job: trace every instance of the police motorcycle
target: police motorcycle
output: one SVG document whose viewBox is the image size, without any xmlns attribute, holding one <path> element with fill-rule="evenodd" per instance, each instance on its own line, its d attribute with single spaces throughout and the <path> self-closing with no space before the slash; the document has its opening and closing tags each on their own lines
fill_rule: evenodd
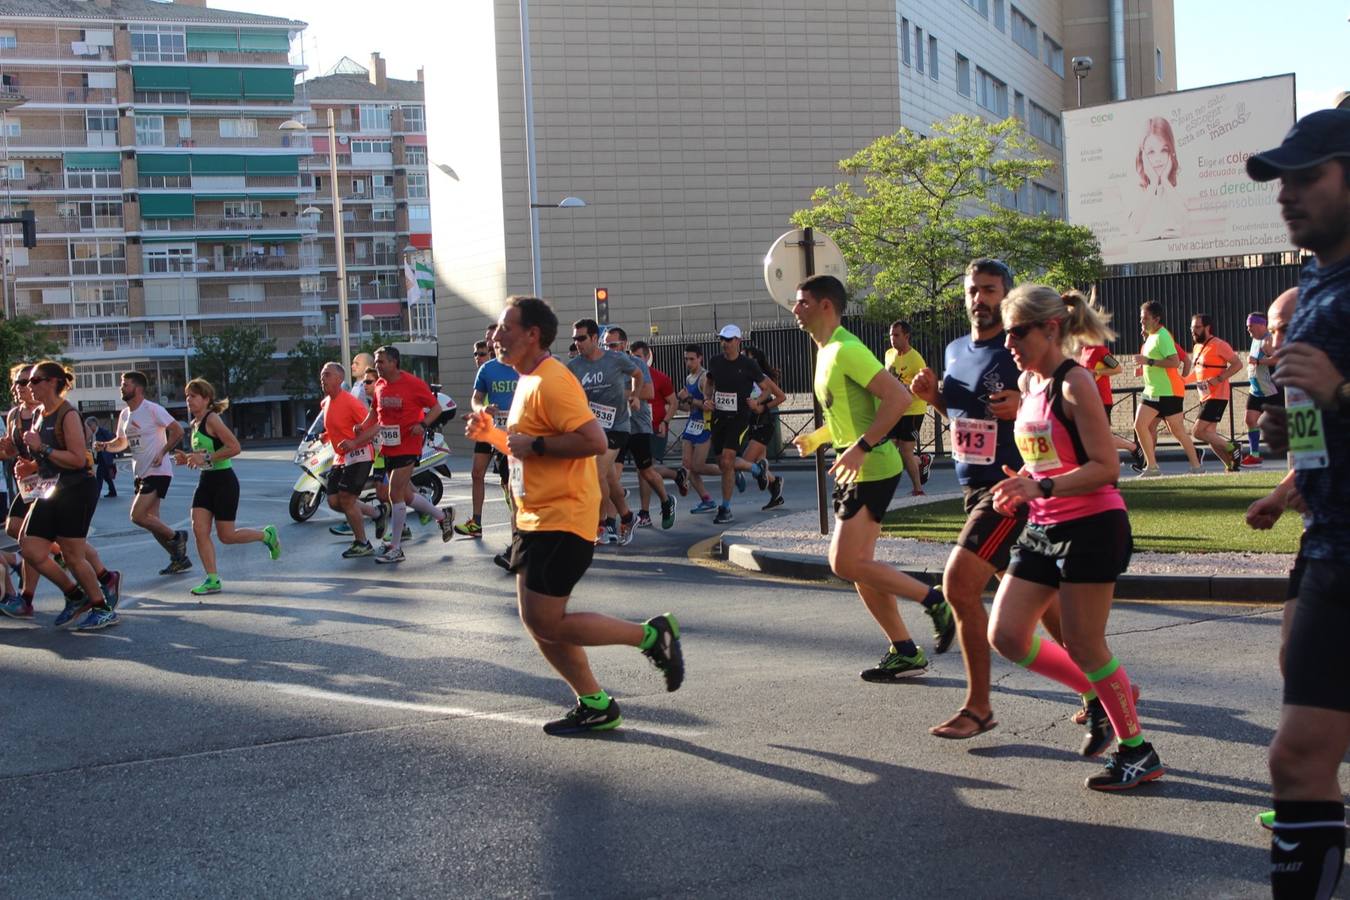
<svg viewBox="0 0 1350 900">
<path fill-rule="evenodd" d="M 290 517 L 299 523 L 309 520 L 323 503 L 329 491 L 329 476 L 334 463 L 334 450 L 322 437 L 324 430 L 324 416 L 320 411 L 302 437 L 292 461 L 303 470 L 293 487 L 289 505 Z M 456 416 L 457 407 L 454 400 L 442 393 L 436 394 L 443 411 L 427 430 L 427 437 L 412 477 L 412 487 L 435 506 L 439 506 L 443 493 L 442 476 L 448 479 L 453 476 L 448 464 L 450 450 L 441 432 L 442 427 Z M 373 472 L 363 487 L 360 496 L 362 502 L 377 503 L 375 487 L 377 480 Z"/>
</svg>

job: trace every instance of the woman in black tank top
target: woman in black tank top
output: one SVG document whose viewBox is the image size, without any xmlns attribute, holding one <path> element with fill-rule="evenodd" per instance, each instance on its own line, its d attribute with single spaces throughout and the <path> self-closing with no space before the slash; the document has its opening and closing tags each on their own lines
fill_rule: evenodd
<svg viewBox="0 0 1350 900">
<path fill-rule="evenodd" d="M 29 388 L 40 409 L 29 430 L 21 436 L 29 457 L 15 464 L 19 477 L 39 476 L 42 485 L 26 516 L 19 541 L 24 560 L 66 593 L 66 605 L 56 622 L 57 627 L 101 628 L 117 622 L 116 613 L 108 606 L 100 582 L 100 574 L 112 583 L 116 576 L 106 571 L 86 540 L 97 492 L 80 416 L 64 398 L 73 383 L 73 374 L 56 362 L 45 361 L 34 366 L 28 374 Z M 78 584 L 73 583 L 52 558 L 52 542 L 58 544 L 66 565 Z"/>
<path fill-rule="evenodd" d="M 5 525 L 6 535 L 17 541 L 30 504 L 23 499 L 18 489 L 18 480 L 14 473 L 15 461 L 29 457 L 21 435 L 29 429 L 37 407 L 28 385 L 28 370 L 32 367 L 27 363 L 20 363 L 10 367 L 11 392 L 14 404 L 6 414 L 5 425 L 5 437 L 0 438 L 0 458 L 3 462 L 11 494 Z M 0 601 L 0 613 L 22 615 L 26 606 L 22 601 L 22 596 L 33 597 L 38 577 L 37 570 L 19 561 L 21 594 L 15 595 L 6 573 L 5 598 Z M 14 566 L 17 560 L 10 554 L 3 554 L 3 561 L 6 566 Z"/>
</svg>

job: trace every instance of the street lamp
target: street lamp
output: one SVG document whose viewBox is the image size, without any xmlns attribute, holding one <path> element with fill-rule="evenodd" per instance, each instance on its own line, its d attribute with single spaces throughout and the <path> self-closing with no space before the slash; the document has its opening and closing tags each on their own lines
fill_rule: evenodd
<svg viewBox="0 0 1350 900">
<path fill-rule="evenodd" d="M 573 209 L 587 207 L 586 202 L 581 198 L 574 196 L 568 196 L 556 203 L 538 203 L 532 199 L 529 205 L 530 212 L 532 271 L 532 284 L 534 296 L 541 296 L 542 268 L 540 250 L 540 227 L 538 209 Z M 532 187 L 531 198 L 535 197 Z"/>
<path fill-rule="evenodd" d="M 339 359 L 344 368 L 350 371 L 350 335 L 348 319 L 348 299 L 346 277 L 345 239 L 342 212 L 342 203 L 338 188 L 336 149 L 337 145 L 334 112 L 330 107 L 327 112 L 328 146 L 331 202 L 333 211 L 335 252 L 337 270 L 339 313 Z M 307 131 L 307 126 L 303 123 L 293 119 L 282 123 L 278 128 L 284 131 Z"/>
</svg>

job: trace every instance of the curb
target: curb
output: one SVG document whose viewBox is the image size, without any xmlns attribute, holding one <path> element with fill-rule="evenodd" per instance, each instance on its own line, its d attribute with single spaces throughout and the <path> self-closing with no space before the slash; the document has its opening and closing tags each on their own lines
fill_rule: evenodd
<svg viewBox="0 0 1350 900">
<path fill-rule="evenodd" d="M 1246 576 L 1134 575 L 1124 574 L 1117 582 L 1115 598 L 1125 600 L 1202 600 L 1281 603 L 1287 600 L 1288 576 Z M 715 547 L 717 557 L 747 570 L 800 580 L 845 582 L 833 575 L 826 560 L 818 555 L 771 550 L 724 535 Z M 904 573 L 930 585 L 941 584 L 942 568 L 901 568 Z M 985 591 L 994 591 L 998 582 L 992 578 Z"/>
</svg>

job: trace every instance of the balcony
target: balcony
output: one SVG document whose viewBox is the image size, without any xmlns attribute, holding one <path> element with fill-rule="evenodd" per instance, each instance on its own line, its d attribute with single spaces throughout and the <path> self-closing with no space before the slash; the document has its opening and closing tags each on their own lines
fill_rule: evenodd
<svg viewBox="0 0 1350 900">
<path fill-rule="evenodd" d="M 144 256 L 144 277 L 149 278 L 165 277 L 170 278 L 230 273 L 283 272 L 301 269 L 316 269 L 318 265 L 316 257 L 291 254 L 251 254 L 246 256 L 217 260 L 209 259 L 204 263 L 198 263 L 195 270 L 185 269 L 181 271 L 173 267 L 177 261 L 163 256 Z"/>
<path fill-rule="evenodd" d="M 46 219 L 44 233 L 48 235 L 59 233 L 74 233 L 108 231 L 122 231 L 124 227 L 124 218 L 120 215 L 60 215 Z"/>
<path fill-rule="evenodd" d="M 189 314 L 189 318 L 197 319 L 218 316 L 234 317 L 238 316 L 259 317 L 273 317 L 315 316 L 319 314 L 319 304 L 311 295 L 297 296 L 269 296 L 261 300 L 242 300 L 226 298 L 199 298 L 197 302 L 197 312 Z"/>
<path fill-rule="evenodd" d="M 157 220 L 168 223 L 168 228 L 146 228 L 142 224 L 142 234 L 151 235 L 168 233 L 221 232 L 232 233 L 277 230 L 293 232 L 314 233 L 316 229 L 313 219 L 296 215 L 259 215 L 247 217 L 199 216 L 191 218 L 177 218 Z"/>
<path fill-rule="evenodd" d="M 79 86 L 74 87 L 18 85 L 13 90 L 25 98 L 26 104 L 91 105 L 107 106 L 117 103 L 116 91 L 112 88 L 90 87 Z"/>
<path fill-rule="evenodd" d="M 94 63 L 105 62 L 110 64 L 116 60 L 112 46 L 105 46 L 76 41 L 54 43 L 19 41 L 15 47 L 0 47 L 0 61 L 12 63 L 22 60 L 30 60 L 44 62 L 56 60 L 89 62 Z"/>
<path fill-rule="evenodd" d="M 8 136 L 4 141 L 11 151 L 32 148 L 88 148 L 97 147 L 115 150 L 119 148 L 117 134 L 113 131 L 103 131 L 87 132 L 74 128 L 62 130 L 24 129 L 20 134 Z"/>
<path fill-rule="evenodd" d="M 66 259 L 53 260 L 39 259 L 30 259 L 29 265 L 19 265 L 14 267 L 13 274 L 16 279 L 62 279 L 99 277 L 127 279 L 125 259 L 121 257 L 110 257 L 100 261 L 96 259 L 81 259 L 73 261 Z"/>
<path fill-rule="evenodd" d="M 300 133 L 281 132 L 264 122 L 257 135 L 242 137 L 223 137 L 216 132 L 194 129 L 191 137 L 180 138 L 170 135 L 149 136 L 138 133 L 136 140 L 136 149 L 177 149 L 181 148 L 249 150 L 258 149 L 292 149 L 309 151 L 310 147 L 310 136 Z"/>
</svg>

